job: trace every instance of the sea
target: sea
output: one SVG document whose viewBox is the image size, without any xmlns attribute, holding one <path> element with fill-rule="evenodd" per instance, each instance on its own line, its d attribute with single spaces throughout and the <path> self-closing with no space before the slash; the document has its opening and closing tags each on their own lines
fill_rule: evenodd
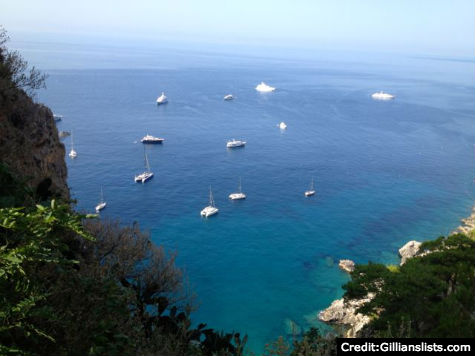
<svg viewBox="0 0 475 356">
<path fill-rule="evenodd" d="M 409 240 L 426 240 L 449 234 L 470 211 L 474 201 L 475 153 L 474 59 L 409 53 L 376 53 L 314 50 L 299 54 L 294 50 L 266 53 L 194 49 L 99 44 L 95 45 L 43 42 L 20 42 L 15 44 L 26 60 L 48 74 L 47 89 L 37 92 L 36 99 L 64 118 L 56 124 L 59 130 L 73 131 L 77 159 L 67 157 L 68 182 L 78 210 L 92 212 L 99 200 L 102 185 L 107 206 L 100 216 L 119 220 L 124 224 L 139 223 L 170 256 L 176 254 L 176 264 L 185 271 L 187 290 L 195 295 L 193 321 L 226 332 L 236 331 L 248 335 L 247 349 L 260 354 L 266 345 L 281 335 L 291 340 L 290 323 L 304 331 L 313 326 L 325 328 L 317 319 L 318 312 L 343 295 L 342 286 L 350 277 L 337 266 L 340 259 L 351 259 L 358 263 L 375 262 L 398 265 L 398 249 Z M 134 183 L 134 175 L 143 172 L 145 152 L 155 177 L 145 184 Z M 220 213 L 205 220 L 199 211 L 208 205 L 210 186 Z M 146 133 L 166 139 L 162 145 L 144 145 L 139 142 Z M 240 201 L 229 201 L 228 195 L 237 190 L 239 179 L 247 199 Z M 395 100 L 375 101 L 370 94 L 382 90 L 395 95 Z M 225 143 L 232 138 L 246 140 L 245 148 L 228 150 Z M 277 88 L 273 93 L 259 93 L 254 88 L 262 81 Z M 309 198 L 303 196 L 313 178 L 317 194 Z M 156 98 L 164 91 L 170 102 L 157 107 Z M 67 153 L 71 148 L 70 137 L 63 140 Z M 222 100 L 227 93 L 235 96 L 233 101 Z M 286 122 L 287 130 L 279 130 L 278 123 Z"/>
</svg>

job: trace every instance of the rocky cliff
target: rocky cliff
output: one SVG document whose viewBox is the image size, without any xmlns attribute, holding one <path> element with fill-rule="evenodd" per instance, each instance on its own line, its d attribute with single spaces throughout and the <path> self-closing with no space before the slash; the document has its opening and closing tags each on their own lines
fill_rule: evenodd
<svg viewBox="0 0 475 356">
<path fill-rule="evenodd" d="M 43 105 L 34 103 L 24 92 L 18 92 L 16 98 L 8 103 L 0 101 L 0 163 L 6 165 L 11 174 L 25 182 L 33 191 L 38 199 L 44 200 L 51 197 L 69 199 L 69 192 L 66 180 L 67 176 L 67 169 L 65 161 L 65 149 L 59 138 L 53 115 L 50 109 Z"/>
</svg>

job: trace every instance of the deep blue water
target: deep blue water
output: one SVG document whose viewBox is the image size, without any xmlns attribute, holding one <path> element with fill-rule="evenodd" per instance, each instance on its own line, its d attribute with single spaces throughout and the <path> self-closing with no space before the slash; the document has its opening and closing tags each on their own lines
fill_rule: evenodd
<svg viewBox="0 0 475 356">
<path fill-rule="evenodd" d="M 265 343 L 285 333 L 284 322 L 288 317 L 305 329 L 316 324 L 315 313 L 343 294 L 341 286 L 348 278 L 336 265 L 341 257 L 361 262 L 373 261 L 398 264 L 397 249 L 409 239 L 430 239 L 449 232 L 458 225 L 460 218 L 468 215 L 473 202 L 475 123 L 473 62 L 408 56 L 311 56 L 301 59 L 257 58 L 181 52 L 170 52 L 68 49 L 43 50 L 26 46 L 22 51 L 33 64 L 36 60 L 49 74 L 48 87 L 38 98 L 64 117 L 58 129 L 73 130 L 78 159 L 67 159 L 70 188 L 79 208 L 91 211 L 99 199 L 101 184 L 108 204 L 102 215 L 120 219 L 125 222 L 139 221 L 142 227 L 151 230 L 154 241 L 178 253 L 177 265 L 185 269 L 199 308 L 193 318 L 219 329 L 236 330 L 249 334 L 249 347 L 259 353 Z M 143 146 L 137 141 L 147 133 L 166 138 L 165 144 L 146 148 L 155 179 L 144 185 L 134 183 L 133 176 L 143 170 Z M 207 220 L 198 215 L 207 202 L 209 184 L 212 188 L 220 214 Z M 236 189 L 239 175 L 248 199 L 232 203 L 226 197 Z M 394 101 L 380 102 L 370 99 L 370 94 L 380 89 L 397 95 Z M 226 150 L 226 140 L 244 138 L 248 143 L 244 149 Z M 260 94 L 253 89 L 262 80 L 278 88 L 274 93 Z M 302 196 L 314 176 L 318 195 L 310 199 Z M 157 107 L 154 100 L 164 90 L 169 98 L 169 104 Z M 284 120 L 289 128 L 283 133 L 275 125 Z M 237 98 L 229 103 L 221 99 L 229 92 Z"/>
</svg>

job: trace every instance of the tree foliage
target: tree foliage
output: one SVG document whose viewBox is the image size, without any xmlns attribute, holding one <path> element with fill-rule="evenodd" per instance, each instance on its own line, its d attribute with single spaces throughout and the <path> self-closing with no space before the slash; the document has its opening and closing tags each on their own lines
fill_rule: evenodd
<svg viewBox="0 0 475 356">
<path fill-rule="evenodd" d="M 352 280 L 344 286 L 346 299 L 350 299 L 363 297 L 370 292 L 377 294 L 373 299 L 361 307 L 359 311 L 374 318 L 364 331 L 364 336 L 399 337 L 475 337 L 475 241 L 464 235 L 459 234 L 423 243 L 420 251 L 428 254 L 410 259 L 398 269 L 392 269 L 380 264 L 358 265 L 352 275 Z"/>
<path fill-rule="evenodd" d="M 25 344 L 40 344 L 47 341 L 55 342 L 50 333 L 41 326 L 41 321 L 48 313 L 49 308 L 42 305 L 48 297 L 47 282 L 37 278 L 38 269 L 55 267 L 59 269 L 70 269 L 78 261 L 68 258 L 69 248 L 64 237 L 71 232 L 86 239 L 93 239 L 90 235 L 84 232 L 81 227 L 81 215 L 71 215 L 67 206 L 61 205 L 57 206 L 54 200 L 48 207 L 38 205 L 30 211 L 24 208 L 0 208 L 0 345 L 2 353 L 26 353 Z"/>
<path fill-rule="evenodd" d="M 15 96 L 15 92 L 18 90 L 24 90 L 28 95 L 32 95 L 35 90 L 46 87 L 45 86 L 46 75 L 42 73 L 34 67 L 29 67 L 28 63 L 24 60 L 18 51 L 12 51 L 7 48 L 6 45 L 9 40 L 8 34 L 4 28 L 0 26 L 0 99 L 0 103 Z"/>
<path fill-rule="evenodd" d="M 289 342 L 281 336 L 273 342 L 265 345 L 265 356 L 329 356 L 336 355 L 336 340 L 334 335 L 330 334 L 323 336 L 319 330 L 319 329 L 313 327 L 304 333 L 302 337 L 298 339 L 294 339 L 292 343 Z"/>
</svg>

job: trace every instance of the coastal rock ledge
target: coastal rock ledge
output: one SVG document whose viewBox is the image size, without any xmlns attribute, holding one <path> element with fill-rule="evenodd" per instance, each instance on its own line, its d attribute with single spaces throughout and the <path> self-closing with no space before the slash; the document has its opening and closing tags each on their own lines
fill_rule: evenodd
<svg viewBox="0 0 475 356">
<path fill-rule="evenodd" d="M 399 254 L 401 257 L 400 265 L 402 266 L 407 260 L 414 257 L 418 255 L 420 247 L 422 243 L 414 240 L 408 242 L 402 247 L 398 250 Z"/>
<path fill-rule="evenodd" d="M 475 205 L 472 209 L 471 214 L 468 218 L 461 219 L 462 224 L 456 229 L 451 233 L 454 234 L 461 233 L 463 234 L 470 235 L 475 229 Z"/>
<path fill-rule="evenodd" d="M 347 259 L 344 259 L 339 261 L 339 267 L 344 271 L 350 273 L 354 271 L 355 267 L 355 262 L 351 260 Z"/>
<path fill-rule="evenodd" d="M 327 323 L 349 327 L 343 335 L 350 338 L 356 337 L 358 333 L 371 319 L 367 316 L 356 312 L 357 309 L 374 298 L 374 294 L 370 293 L 366 298 L 358 299 L 345 302 L 343 298 L 333 301 L 329 307 L 321 311 L 318 315 L 319 320 Z"/>
</svg>

